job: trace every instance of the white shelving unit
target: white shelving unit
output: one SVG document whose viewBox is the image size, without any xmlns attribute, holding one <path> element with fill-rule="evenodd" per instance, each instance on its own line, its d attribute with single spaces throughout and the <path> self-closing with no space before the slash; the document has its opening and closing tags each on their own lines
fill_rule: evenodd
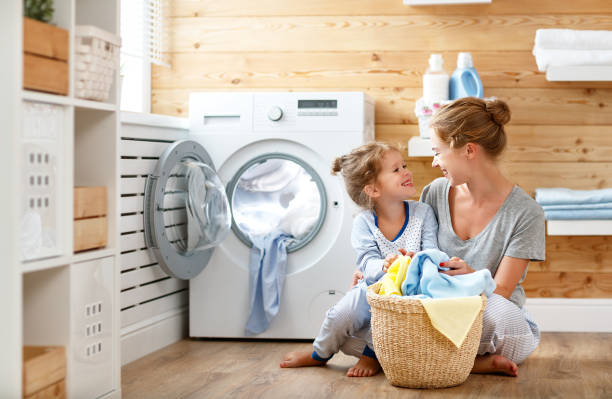
<svg viewBox="0 0 612 399">
<path fill-rule="evenodd" d="M 433 156 L 431 144 L 431 139 L 425 138 L 418 136 L 414 136 L 409 139 L 408 144 L 408 155 L 412 157 L 431 157 Z"/>
<path fill-rule="evenodd" d="M 8 0 L 0 4 L 0 34 L 14 39 L 0 42 L 0 55 L 4 61 L 0 67 L 0 81 L 3 91 L 0 97 L 5 133 L 0 152 L 0 159 L 8 173 L 0 173 L 0 184 L 10 195 L 3 196 L 0 212 L 3 228 L 0 239 L 4 273 L 0 283 L 1 312 L 4 328 L 0 329 L 0 397 L 22 398 L 22 345 L 60 345 L 66 348 L 66 393 L 68 398 L 120 397 L 119 292 L 119 155 L 119 77 L 116 71 L 110 97 L 106 103 L 75 98 L 73 80 L 75 68 L 74 30 L 76 25 L 93 25 L 119 36 L 120 0 L 55 0 L 52 23 L 70 32 L 69 71 L 70 79 L 68 96 L 62 96 L 22 89 L 23 75 L 23 0 Z M 58 196 L 59 217 L 56 221 L 57 256 L 21 261 L 20 241 L 22 218 L 26 201 L 24 193 L 27 154 L 23 144 L 24 131 L 22 117 L 26 103 L 50 104 L 63 114 L 60 143 L 56 159 L 57 175 L 53 175 Z M 73 254 L 73 186 L 87 186 L 106 186 L 108 235 L 106 248 Z"/>
<path fill-rule="evenodd" d="M 612 220 L 549 220 L 547 223 L 547 235 L 564 236 L 581 236 L 604 235 L 612 235 Z"/>
<path fill-rule="evenodd" d="M 546 71 L 546 79 L 549 81 L 612 81 L 612 65 L 608 66 L 601 65 L 599 66 L 550 66 Z"/>
</svg>

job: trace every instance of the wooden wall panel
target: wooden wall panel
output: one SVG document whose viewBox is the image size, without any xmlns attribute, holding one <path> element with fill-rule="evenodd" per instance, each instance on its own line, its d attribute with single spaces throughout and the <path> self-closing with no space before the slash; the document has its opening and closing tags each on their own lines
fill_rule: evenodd
<svg viewBox="0 0 612 399">
<path fill-rule="evenodd" d="M 562 26 L 574 27 L 578 26 L 582 29 L 612 29 L 612 15 L 535 15 L 531 14 L 515 15 L 475 15 L 459 15 L 353 16 L 294 16 L 290 18 L 282 17 L 204 17 L 178 18 L 173 20 L 172 46 L 174 52 L 210 52 L 229 51 L 233 52 L 252 51 L 276 52 L 281 51 L 297 52 L 306 51 L 392 51 L 413 50 L 426 52 L 444 50 L 466 51 L 473 50 L 505 51 L 518 50 L 528 51 L 532 49 L 535 32 L 538 28 L 558 28 Z"/>
<path fill-rule="evenodd" d="M 599 89 L 577 89 L 573 88 L 543 89 L 519 88 L 515 89 L 497 88 L 485 88 L 485 95 L 499 98 L 507 102 L 512 111 L 512 118 L 509 124 L 550 125 L 605 125 L 612 126 L 612 96 L 612 84 L 611 88 Z M 414 114 L 414 106 L 422 91 L 420 88 L 383 87 L 379 88 L 364 87 L 355 89 L 364 91 L 376 99 L 375 119 L 377 124 L 417 124 L 418 120 Z M 188 111 L 188 103 L 189 93 L 193 91 L 212 91 L 198 87 L 190 89 L 153 89 L 152 102 L 155 112 L 172 115 L 186 115 Z M 275 89 L 238 89 L 230 87 L 221 90 L 230 91 L 235 90 L 268 91 Z M 322 88 L 295 88 L 291 91 L 316 91 Z M 337 91 L 347 90 L 346 88 L 329 87 L 324 90 Z"/>
<path fill-rule="evenodd" d="M 527 277 L 523 284 L 527 297 L 540 297 L 593 298 L 608 298 L 612 297 L 612 273 L 560 272 L 562 273 L 546 272 L 535 272 L 533 273 L 528 273 Z"/>
<path fill-rule="evenodd" d="M 357 90 L 366 92 L 376 99 L 376 139 L 407 145 L 408 138 L 419 134 L 413 107 L 422 93 L 421 82 L 430 52 L 442 52 L 448 73 L 455 68 L 457 51 L 470 51 L 485 88 L 485 95 L 498 97 L 509 103 L 513 118 L 508 126 L 508 148 L 500 162 L 508 177 L 532 195 L 536 188 L 561 186 L 579 189 L 612 188 L 612 82 L 548 82 L 538 70 L 531 52 L 536 28 L 612 29 L 612 2 L 604 0 L 531 0 L 497 1 L 484 5 L 407 7 L 399 0 L 314 0 L 307 2 L 295 0 L 263 0 L 256 2 L 244 0 L 177 0 L 172 3 L 172 68 L 153 67 L 152 110 L 157 113 L 187 117 L 189 91 L 268 91 L 272 90 L 307 91 Z M 547 236 L 547 260 L 531 264 L 525 287 L 530 297 L 581 297 L 612 298 L 612 265 L 605 260 L 612 258 L 612 237 L 563 237 Z M 439 170 L 431 168 L 431 157 L 407 158 L 419 189 L 440 175 Z"/>
<path fill-rule="evenodd" d="M 196 52 L 175 53 L 171 55 L 172 68 L 153 67 L 153 78 L 158 89 L 227 88 L 323 88 L 335 87 L 349 90 L 358 87 L 402 87 L 421 88 L 423 74 L 428 65 L 427 58 L 419 51 L 366 51 L 344 52 L 340 55 L 336 52 Z M 609 82 L 572 82 L 556 83 L 546 81 L 544 74 L 538 72 L 534 57 L 530 51 L 473 51 L 472 56 L 485 87 L 506 88 L 524 87 L 529 88 L 558 88 L 577 87 L 586 88 L 611 87 Z M 457 57 L 458 51 L 441 51 L 446 62 L 445 68 L 450 72 Z"/>
<path fill-rule="evenodd" d="M 612 14 L 612 3 L 605 0 L 583 0 L 577 1 L 537 0 L 537 4 L 532 0 L 500 0 L 484 5 L 416 6 L 412 7 L 404 6 L 401 1 L 393 0 L 312 0 L 308 1 L 298 0 L 261 0 L 257 1 L 233 0 L 182 0 L 172 2 L 171 16 L 176 17 L 200 17 L 205 16 L 212 17 L 224 16 L 228 17 L 249 16 L 293 16 L 352 15 L 463 15 L 486 14 L 498 15 L 513 14 L 525 14 L 527 9 L 530 15 L 541 14 Z"/>
</svg>

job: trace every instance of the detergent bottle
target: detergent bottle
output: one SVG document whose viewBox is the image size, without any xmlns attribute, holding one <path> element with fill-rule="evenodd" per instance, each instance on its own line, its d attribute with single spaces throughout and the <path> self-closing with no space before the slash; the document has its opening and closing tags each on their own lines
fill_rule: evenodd
<svg viewBox="0 0 612 399">
<path fill-rule="evenodd" d="M 430 104 L 436 102 L 448 100 L 449 94 L 449 76 L 443 68 L 443 59 L 441 54 L 431 54 L 429 60 L 429 67 L 423 77 L 423 96 L 425 103 Z"/>
<path fill-rule="evenodd" d="M 457 60 L 457 68 L 453 73 L 450 79 L 449 86 L 449 96 L 451 100 L 459 98 L 471 96 L 476 97 L 483 98 L 483 86 L 478 74 L 474 68 L 471 53 L 467 52 L 459 52 Z"/>
</svg>

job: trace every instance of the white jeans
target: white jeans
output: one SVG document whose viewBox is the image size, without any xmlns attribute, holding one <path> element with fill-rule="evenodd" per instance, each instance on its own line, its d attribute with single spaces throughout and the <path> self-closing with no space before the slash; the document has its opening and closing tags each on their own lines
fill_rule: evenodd
<svg viewBox="0 0 612 399">
<path fill-rule="evenodd" d="M 320 331 L 313 344 L 313 348 L 319 357 L 326 359 L 332 356 L 340 350 L 349 355 L 360 357 L 367 344 L 373 351 L 372 338 L 370 328 L 370 307 L 366 299 L 367 286 L 364 281 L 361 281 L 353 288 L 331 308 L 327 311 L 325 320 L 322 324 Z"/>
<path fill-rule="evenodd" d="M 518 364 L 522 363 L 538 346 L 540 339 L 540 335 L 538 327 L 526 309 L 520 308 L 505 298 L 497 294 L 492 294 L 488 299 L 483 315 L 483 330 L 478 351 L 478 355 L 490 354 L 499 354 Z"/>
</svg>

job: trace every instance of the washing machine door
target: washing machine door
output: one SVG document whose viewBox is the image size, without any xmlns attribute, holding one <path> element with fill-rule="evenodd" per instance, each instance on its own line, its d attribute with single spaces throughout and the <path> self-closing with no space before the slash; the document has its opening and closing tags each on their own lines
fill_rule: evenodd
<svg viewBox="0 0 612 399">
<path fill-rule="evenodd" d="M 227 184 L 227 193 L 231 206 L 233 220 L 232 229 L 237 238 L 248 247 L 253 247 L 253 239 L 261 242 L 264 236 L 282 232 L 291 236 L 286 248 L 288 254 L 306 246 L 316 237 L 324 222 L 327 210 L 327 198 L 323 181 L 311 165 L 299 157 L 287 153 L 273 152 L 256 156 L 242 165 Z"/>
<path fill-rule="evenodd" d="M 225 239 L 231 228 L 231 212 L 225 189 L 215 170 L 212 160 L 206 151 L 199 143 L 189 140 L 182 140 L 171 144 L 161 156 L 152 175 L 149 175 L 146 182 L 144 204 L 144 219 L 145 239 L 147 246 L 153 253 L 161 268 L 169 275 L 181 279 L 190 279 L 198 275 L 207 264 L 215 247 Z"/>
</svg>

